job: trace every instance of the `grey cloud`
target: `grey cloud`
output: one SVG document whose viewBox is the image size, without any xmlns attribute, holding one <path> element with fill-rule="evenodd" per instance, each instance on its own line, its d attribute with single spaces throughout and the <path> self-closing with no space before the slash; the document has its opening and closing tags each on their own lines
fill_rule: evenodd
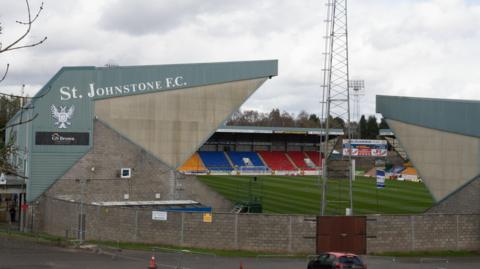
<svg viewBox="0 0 480 269">
<path fill-rule="evenodd" d="M 264 1 L 246 0 L 242 1 L 208 0 L 201 1 L 197 0 L 162 1 L 149 0 L 127 1 L 116 0 L 105 7 L 99 23 L 105 30 L 123 32 L 134 36 L 149 34 L 163 34 L 183 26 L 189 25 L 196 26 L 196 30 L 203 31 L 209 34 L 220 35 L 244 33 L 252 33 L 256 35 L 263 35 L 292 28 L 305 28 L 309 23 L 301 25 L 302 21 L 297 19 L 307 10 L 317 4 L 312 0 L 300 2 L 284 0 L 272 1 Z M 310 9 L 312 16 L 312 20 L 322 21 L 315 11 Z"/>
<path fill-rule="evenodd" d="M 13 67 L 7 81 L 0 85 L 0 89 L 18 89 L 23 82 L 41 86 L 64 65 L 92 65 L 101 66 L 108 62 L 130 65 L 204 62 L 267 59 L 279 59 L 279 75 L 266 83 L 249 99 L 244 108 L 268 111 L 275 107 L 295 113 L 304 110 L 317 113 L 320 108 L 322 69 L 324 1 L 310 0 L 295 1 L 287 0 L 248 0 L 244 1 L 226 0 L 180 0 L 176 1 L 146 0 L 133 1 L 123 0 L 68 0 L 58 1 L 46 0 L 46 10 L 33 34 L 39 36 L 48 35 L 48 42 L 37 48 L 24 50 L 0 57 L 0 64 L 10 62 Z M 479 5 L 466 7 L 460 4 L 457 9 L 444 9 L 448 16 L 439 17 L 417 7 L 423 3 L 439 6 L 447 1 L 433 0 L 419 1 L 363 0 L 349 2 L 350 44 L 351 73 L 353 78 L 364 79 L 366 83 L 366 93 L 361 102 L 361 113 L 370 114 L 374 112 L 376 94 L 410 95 L 448 98 L 462 96 L 469 98 L 479 97 L 475 90 L 480 81 L 475 72 L 478 68 L 479 18 Z M 22 15 L 22 1 L 6 0 L 0 11 L 0 21 L 12 21 Z M 442 27 L 444 18 L 449 24 L 449 28 Z M 41 0 L 30 0 L 37 5 Z"/>
<path fill-rule="evenodd" d="M 232 5 L 227 0 L 224 4 L 221 0 L 209 1 L 186 0 L 174 1 L 159 1 L 151 0 L 125 1 L 117 0 L 106 6 L 105 7 L 99 24 L 105 29 L 127 33 L 133 35 L 140 35 L 152 33 L 163 33 L 174 29 L 185 22 L 194 23 L 200 15 L 206 12 L 218 13 L 220 10 L 224 10 Z"/>
</svg>

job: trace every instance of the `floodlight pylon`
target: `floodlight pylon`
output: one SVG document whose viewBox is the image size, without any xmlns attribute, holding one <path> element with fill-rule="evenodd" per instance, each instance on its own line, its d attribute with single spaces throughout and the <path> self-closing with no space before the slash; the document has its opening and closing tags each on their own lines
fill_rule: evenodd
<svg viewBox="0 0 480 269">
<path fill-rule="evenodd" d="M 351 132 L 350 103 L 348 37 L 347 0 L 327 0 L 327 10 L 325 46 L 322 93 L 321 126 L 325 125 L 325 140 L 320 143 L 320 151 L 323 152 L 324 160 L 322 170 L 322 192 L 321 215 L 325 215 L 327 203 L 328 160 L 331 150 L 328 143 L 330 131 L 333 119 L 338 123 L 340 118 L 345 124 L 344 128 L 348 142 L 348 152 L 351 152 L 351 140 L 352 136 Z M 350 209 L 353 213 L 352 180 L 352 165 L 351 154 L 348 154 L 349 172 L 349 187 Z"/>
</svg>

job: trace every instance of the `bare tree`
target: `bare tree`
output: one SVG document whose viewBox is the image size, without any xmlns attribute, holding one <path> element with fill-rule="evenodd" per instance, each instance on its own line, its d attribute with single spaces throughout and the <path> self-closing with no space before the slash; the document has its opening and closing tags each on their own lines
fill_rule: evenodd
<svg viewBox="0 0 480 269">
<path fill-rule="evenodd" d="M 22 49 L 34 47 L 42 44 L 47 40 L 46 36 L 39 40 L 31 42 L 28 42 L 28 37 L 34 24 L 39 17 L 43 9 L 44 3 L 42 2 L 39 8 L 33 13 L 30 5 L 29 0 L 25 0 L 26 12 L 27 16 L 26 20 L 17 20 L 16 23 L 24 26 L 24 30 L 15 38 L 10 42 L 5 43 L 1 38 L 0 41 L 0 57 L 3 53 L 7 53 Z M 16 167 L 8 161 L 10 156 L 16 154 L 17 149 L 15 147 L 14 138 L 13 134 L 9 134 L 8 141 L 0 141 L 0 169 L 5 172 L 20 176 L 16 172 Z M 8 128 L 27 123 L 34 120 L 39 115 L 37 114 L 28 118 L 24 118 L 23 111 L 32 108 L 32 106 L 25 106 L 24 97 L 19 95 L 0 93 L 4 97 L 4 101 L 10 101 L 15 104 L 19 104 L 14 108 L 21 111 L 19 117 L 14 123 L 8 124 L 6 123 L 0 126 L 0 132 L 4 132 Z M 10 65 L 8 62 L 0 76 L 0 83 L 4 81 L 10 69 Z M 0 37 L 3 33 L 3 28 L 0 21 Z M 19 103 L 18 100 L 22 100 Z"/>
<path fill-rule="evenodd" d="M 0 40 L 0 54 L 15 50 L 37 46 L 41 44 L 47 40 L 46 36 L 42 39 L 38 41 L 31 43 L 23 44 L 23 42 L 30 32 L 32 28 L 32 26 L 38 18 L 43 9 L 43 1 L 36 13 L 32 18 L 32 14 L 30 4 L 28 0 L 25 0 L 27 12 L 27 21 L 21 21 L 17 20 L 16 23 L 26 26 L 24 32 L 18 36 L 15 40 L 9 43 L 5 44 Z M 0 80 L 1 83 L 5 79 L 9 70 L 9 64 L 7 63 L 5 70 L 2 77 Z M 3 29 L 0 22 L 0 36 Z"/>
</svg>

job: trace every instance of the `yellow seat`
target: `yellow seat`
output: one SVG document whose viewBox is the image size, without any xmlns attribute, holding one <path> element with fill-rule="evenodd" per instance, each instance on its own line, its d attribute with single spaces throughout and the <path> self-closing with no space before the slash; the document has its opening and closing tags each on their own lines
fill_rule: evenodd
<svg viewBox="0 0 480 269">
<path fill-rule="evenodd" d="M 204 165 L 201 159 L 198 154 L 199 153 L 194 153 L 179 169 L 178 167 L 178 171 L 185 172 L 204 172 L 208 171 L 206 167 Z"/>
</svg>

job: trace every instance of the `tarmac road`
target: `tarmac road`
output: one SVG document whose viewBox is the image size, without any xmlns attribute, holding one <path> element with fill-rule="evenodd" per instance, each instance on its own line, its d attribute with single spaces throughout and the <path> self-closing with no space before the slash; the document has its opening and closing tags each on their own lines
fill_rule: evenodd
<svg viewBox="0 0 480 269">
<path fill-rule="evenodd" d="M 63 248 L 37 243 L 33 240 L 0 236 L 0 269 L 61 269 L 65 268 L 74 269 L 104 268 L 108 269 L 112 268 L 121 269 L 147 268 L 152 252 L 124 250 L 120 252 L 116 250 L 103 248 L 86 250 Z M 216 257 L 212 255 L 189 253 L 173 253 L 162 250 L 155 253 L 159 269 L 172 269 L 177 267 L 195 269 L 217 269 L 239 269 L 241 261 L 244 269 L 262 269 L 266 268 L 285 269 L 306 268 L 306 259 L 299 259 L 275 257 L 244 258 L 232 257 Z M 367 256 L 363 258 L 367 263 L 369 269 L 378 269 L 382 268 L 393 269 L 407 268 L 418 269 L 457 269 L 480 268 L 480 257 L 456 258 L 443 259 L 439 258 L 418 258 L 400 259 L 396 258 Z"/>
</svg>

